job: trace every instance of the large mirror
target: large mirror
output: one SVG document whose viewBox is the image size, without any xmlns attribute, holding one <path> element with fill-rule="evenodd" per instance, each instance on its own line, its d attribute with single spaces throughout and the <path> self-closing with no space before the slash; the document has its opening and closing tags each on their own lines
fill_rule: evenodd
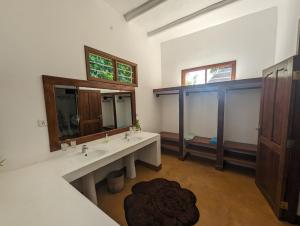
<svg viewBox="0 0 300 226">
<path fill-rule="evenodd" d="M 123 86 L 98 82 L 77 80 L 60 78 L 47 76 L 43 76 L 44 84 L 46 106 L 49 129 L 50 145 L 51 151 L 60 149 L 61 143 L 70 142 L 70 140 L 75 140 L 79 143 L 85 142 L 103 137 L 107 134 L 111 135 L 116 133 L 125 131 L 134 124 L 136 115 L 135 110 L 135 103 L 134 88 Z"/>
</svg>

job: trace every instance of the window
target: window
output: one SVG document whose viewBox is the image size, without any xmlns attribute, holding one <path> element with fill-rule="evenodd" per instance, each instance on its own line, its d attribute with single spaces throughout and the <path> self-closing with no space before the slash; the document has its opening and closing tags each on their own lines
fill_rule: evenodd
<svg viewBox="0 0 300 226">
<path fill-rule="evenodd" d="M 113 61 L 110 59 L 105 58 L 92 53 L 90 53 L 89 56 L 89 62 L 90 72 L 90 76 L 94 78 L 100 78 L 109 80 L 113 80 L 114 78 L 114 74 Z"/>
<path fill-rule="evenodd" d="M 182 70 L 182 85 L 196 85 L 210 83 L 220 82 L 232 80 L 235 80 L 236 70 L 236 61 L 230 61 L 232 62 L 228 62 L 210 65 L 203 66 L 189 69 Z"/>
<path fill-rule="evenodd" d="M 133 80 L 133 76 L 134 72 L 133 71 L 133 67 L 131 65 L 123 63 L 117 62 L 117 67 L 118 81 L 131 84 Z"/>
<path fill-rule="evenodd" d="M 86 62 L 87 76 L 88 80 L 108 82 L 113 83 L 117 83 L 127 85 L 137 86 L 137 65 L 134 63 L 128 61 L 109 54 L 86 46 L 85 47 Z"/>
</svg>

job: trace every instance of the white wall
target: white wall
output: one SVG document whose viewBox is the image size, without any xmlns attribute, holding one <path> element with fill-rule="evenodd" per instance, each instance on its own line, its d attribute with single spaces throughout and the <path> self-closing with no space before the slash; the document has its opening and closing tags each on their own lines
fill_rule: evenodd
<svg viewBox="0 0 300 226">
<path fill-rule="evenodd" d="M 218 104 L 218 98 L 217 93 L 191 93 L 185 99 L 185 136 L 194 136 L 196 135 L 204 137 L 217 137 L 217 118 L 218 112 L 217 108 Z"/>
<path fill-rule="evenodd" d="M 260 101 L 261 91 L 260 89 L 253 89 L 251 90 L 247 90 L 233 91 L 227 92 L 225 103 L 225 108 L 224 139 L 244 143 L 257 144 L 258 133 L 257 129 L 259 125 Z"/>
<path fill-rule="evenodd" d="M 148 39 L 143 31 L 131 24 L 126 23 L 123 17 L 102 0 L 91 0 L 87 1 L 77 0 L 30 0 L 26 1 L 14 0 L 2 0 L 0 4 L 0 28 L 1 32 L 0 53 L 0 129 L 0 155 L 7 159 L 6 166 L 2 170 L 22 167 L 54 156 L 49 152 L 48 133 L 47 128 L 37 128 L 37 119 L 45 120 L 46 116 L 41 75 L 45 74 L 80 79 L 86 79 L 84 52 L 83 46 L 87 45 L 132 61 L 138 63 L 139 85 L 136 91 L 137 109 L 143 130 L 156 131 L 159 127 L 159 110 L 158 105 L 152 93 L 152 88 L 161 87 L 160 49 L 159 45 Z"/>
<path fill-rule="evenodd" d="M 177 133 L 179 132 L 179 100 L 178 95 L 166 95 L 164 96 L 160 96 L 158 99 L 160 104 L 161 112 L 161 116 L 160 120 L 161 126 L 161 130 L 164 131 L 172 132 Z"/>
<path fill-rule="evenodd" d="M 237 60 L 237 79 L 242 79 L 254 77 L 261 77 L 263 69 L 274 64 L 276 39 L 277 9 L 272 8 L 267 10 L 240 18 L 190 35 L 162 43 L 162 81 L 163 87 L 180 85 L 181 81 L 181 70 L 187 68 L 233 60 Z M 256 143 L 257 141 L 258 114 L 259 110 L 260 94 L 259 90 L 248 91 L 240 93 L 236 92 L 228 95 L 227 105 L 225 115 L 225 139 L 243 142 Z M 202 94 L 199 95 L 187 97 L 187 103 L 191 108 L 186 107 L 185 134 L 190 133 L 207 137 L 216 136 L 217 116 L 217 100 L 216 95 Z M 173 125 L 177 125 L 178 115 L 174 116 L 178 109 L 178 105 L 171 105 L 166 98 L 162 97 L 163 126 L 162 129 L 166 131 L 174 130 Z M 172 115 L 165 112 L 174 112 Z M 245 117 L 250 114 L 252 117 Z"/>
<path fill-rule="evenodd" d="M 261 76 L 262 69 L 272 65 L 274 61 L 276 37 L 276 31 L 277 11 L 275 7 L 261 12 L 253 14 L 213 27 L 176 39 L 165 42 L 161 44 L 162 52 L 162 82 L 163 86 L 176 86 L 181 84 L 181 70 L 187 68 L 233 60 L 237 60 L 237 79 L 256 77 Z"/>
<path fill-rule="evenodd" d="M 277 36 L 276 51 L 276 55 L 275 60 L 277 63 L 287 58 L 296 54 L 297 50 L 298 25 L 300 17 L 300 0 L 278 0 L 278 19 Z"/>
</svg>

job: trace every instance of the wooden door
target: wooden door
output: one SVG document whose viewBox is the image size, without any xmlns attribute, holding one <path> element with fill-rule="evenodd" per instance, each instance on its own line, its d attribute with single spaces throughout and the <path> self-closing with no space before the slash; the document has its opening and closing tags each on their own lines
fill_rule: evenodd
<svg viewBox="0 0 300 226">
<path fill-rule="evenodd" d="M 293 106 L 292 110 L 293 110 L 292 114 L 291 130 L 289 146 L 290 147 L 288 155 L 288 174 L 287 179 L 286 198 L 288 202 L 287 220 L 292 223 L 296 224 L 298 219 L 298 225 L 300 222 L 300 218 L 299 220 L 297 216 L 298 204 L 299 200 L 300 182 L 300 80 L 298 80 L 293 82 L 294 91 Z"/>
<path fill-rule="evenodd" d="M 102 114 L 101 99 L 101 95 L 99 91 L 83 90 L 79 90 L 78 105 L 78 109 L 80 117 L 80 131 L 82 136 L 98 133 L 102 131 Z"/>
<path fill-rule="evenodd" d="M 263 85 L 260 115 L 260 126 L 258 143 L 257 166 L 256 183 L 270 204 L 273 210 L 279 218 L 281 214 L 281 205 L 284 198 L 286 170 L 287 138 L 288 136 L 289 120 L 292 86 L 292 68 L 293 60 L 291 59 L 265 71 L 263 77 Z"/>
</svg>

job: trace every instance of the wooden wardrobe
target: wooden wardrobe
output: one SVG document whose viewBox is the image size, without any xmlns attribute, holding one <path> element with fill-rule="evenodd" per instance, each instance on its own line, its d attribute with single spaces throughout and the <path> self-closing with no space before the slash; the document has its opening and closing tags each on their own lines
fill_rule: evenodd
<svg viewBox="0 0 300 226">
<path fill-rule="evenodd" d="M 297 213 L 300 185 L 300 114 L 300 57 L 296 56 L 288 59 L 270 68 L 264 70 L 263 75 L 262 91 L 260 116 L 256 173 L 256 184 L 269 202 L 275 214 L 280 218 L 285 218 L 293 222 L 297 221 Z"/>
</svg>

